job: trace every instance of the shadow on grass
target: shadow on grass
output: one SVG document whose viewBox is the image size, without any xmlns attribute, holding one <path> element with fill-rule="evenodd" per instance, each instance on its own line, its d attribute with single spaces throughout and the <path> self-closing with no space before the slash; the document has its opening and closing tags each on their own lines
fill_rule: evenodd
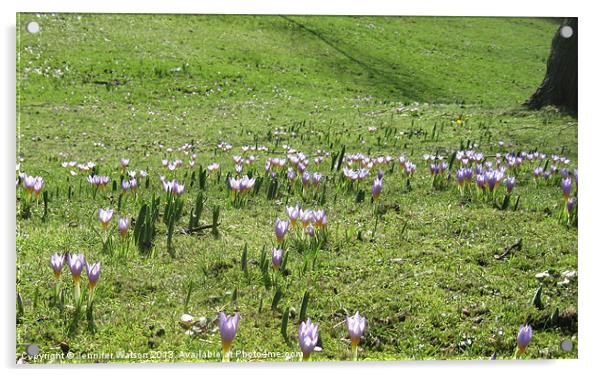
<svg viewBox="0 0 602 377">
<path fill-rule="evenodd" d="M 343 41 L 332 35 L 326 35 L 322 32 L 307 26 L 300 22 L 288 16 L 279 16 L 294 26 L 299 32 L 308 34 L 323 43 L 349 61 L 350 65 L 343 65 L 333 61 L 325 61 L 333 70 L 333 75 L 341 79 L 355 80 L 353 84 L 360 84 L 365 87 L 366 93 L 377 97 L 386 96 L 392 96 L 394 100 L 430 101 L 443 95 L 441 89 L 436 87 L 427 81 L 425 76 L 420 76 L 401 65 L 399 60 L 392 62 L 367 53 L 359 47 Z M 354 65 L 367 74 L 353 73 Z M 400 60 L 403 52 L 400 48 Z"/>
</svg>

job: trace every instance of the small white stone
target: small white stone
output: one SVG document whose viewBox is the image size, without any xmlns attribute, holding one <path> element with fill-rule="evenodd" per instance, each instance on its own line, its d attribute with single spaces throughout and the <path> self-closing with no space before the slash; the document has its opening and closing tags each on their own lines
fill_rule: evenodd
<svg viewBox="0 0 602 377">
<path fill-rule="evenodd" d="M 546 271 L 539 273 L 538 273 L 534 276 L 538 279 L 544 279 L 549 277 L 550 275 L 548 271 L 546 269 Z"/>
</svg>

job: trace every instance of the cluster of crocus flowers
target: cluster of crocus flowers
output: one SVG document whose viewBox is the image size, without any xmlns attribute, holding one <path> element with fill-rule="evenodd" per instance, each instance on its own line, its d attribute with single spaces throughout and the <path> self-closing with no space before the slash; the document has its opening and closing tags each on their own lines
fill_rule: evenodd
<svg viewBox="0 0 602 377">
<path fill-rule="evenodd" d="M 281 246 L 284 242 L 284 238 L 286 234 L 288 231 L 289 226 L 289 222 L 285 220 L 281 220 L 280 218 L 277 218 L 275 222 L 275 234 L 277 239 L 277 243 Z"/>
<path fill-rule="evenodd" d="M 298 223 L 301 223 L 306 234 L 313 236 L 316 229 L 323 229 L 328 225 L 328 220 L 325 211 L 321 209 L 314 210 L 310 209 L 304 210 L 297 205 L 293 207 L 286 207 L 285 212 L 290 220 L 290 224 L 294 226 Z"/>
<path fill-rule="evenodd" d="M 236 335 L 237 330 L 240 317 L 238 312 L 231 316 L 227 315 L 223 312 L 219 312 L 219 327 L 221 340 L 222 350 L 222 361 L 229 361 L 230 357 L 230 350 L 232 342 Z"/>
<path fill-rule="evenodd" d="M 89 176 L 87 177 L 87 181 L 93 186 L 98 189 L 104 188 L 109 183 L 110 179 L 108 176 L 105 176 L 95 175 L 93 176 Z"/>
<path fill-rule="evenodd" d="M 253 187 L 255 183 L 255 178 L 250 178 L 246 175 L 239 178 L 229 178 L 229 184 L 230 188 L 234 194 L 245 194 L 249 192 Z"/>
<path fill-rule="evenodd" d="M 272 170 L 276 168 L 281 169 L 284 167 L 287 161 L 285 158 L 268 158 L 266 162 L 265 168 L 266 172 L 272 171 Z"/>
<path fill-rule="evenodd" d="M 215 172 L 219 171 L 220 167 L 220 164 L 216 163 L 212 163 L 207 166 L 207 170 L 210 174 Z"/>
<path fill-rule="evenodd" d="M 317 344 L 318 340 L 318 324 L 312 323 L 311 319 L 307 317 L 307 320 L 301 323 L 299 327 L 298 334 L 298 338 L 300 347 L 303 355 L 301 360 L 305 361 L 309 360 L 310 355 L 314 350 Z"/>
<path fill-rule="evenodd" d="M 185 186 L 177 181 L 176 179 L 170 181 L 165 179 L 166 178 L 162 176 L 161 175 L 160 180 L 163 186 L 163 189 L 165 192 L 174 196 L 180 196 L 185 190 Z"/>
<path fill-rule="evenodd" d="M 357 360 L 357 349 L 364 332 L 366 324 L 366 320 L 364 317 L 360 316 L 359 312 L 356 312 L 355 315 L 346 317 L 346 322 L 349 335 L 351 340 L 352 356 L 354 361 Z"/>
<path fill-rule="evenodd" d="M 414 173 L 416 169 L 416 165 L 410 161 L 403 155 L 398 158 L 398 160 L 400 167 L 405 174 L 405 175 L 409 177 Z"/>
<path fill-rule="evenodd" d="M 162 165 L 165 167 L 170 171 L 175 171 L 175 170 L 183 165 L 183 161 L 180 159 L 176 159 L 172 161 L 171 161 L 167 159 L 163 159 L 162 161 Z"/>
<path fill-rule="evenodd" d="M 351 182 L 361 181 L 369 175 L 369 170 L 364 168 L 354 169 L 353 169 L 345 167 L 343 169 L 343 175 Z"/>
<path fill-rule="evenodd" d="M 122 180 L 122 189 L 124 192 L 131 191 L 135 193 L 137 191 L 138 187 L 138 182 L 136 178 L 132 178 L 128 180 L 126 179 Z"/>
<path fill-rule="evenodd" d="M 517 354 L 519 355 L 524 353 L 526 348 L 531 341 L 532 339 L 532 329 L 530 325 L 526 324 L 527 325 L 521 325 L 519 331 L 517 335 Z"/>
<path fill-rule="evenodd" d="M 37 198 L 43 190 L 45 184 L 43 178 L 39 176 L 30 176 L 22 172 L 21 176 L 23 187 L 30 196 L 34 193 Z"/>
<path fill-rule="evenodd" d="M 473 174 L 473 169 L 469 167 L 460 167 L 456 172 L 456 177 L 461 195 L 464 195 L 464 191 L 465 185 L 470 184 L 472 180 Z"/>
<path fill-rule="evenodd" d="M 113 210 L 108 208 L 106 209 L 100 208 L 98 213 L 99 219 L 104 230 L 108 229 L 108 226 L 113 216 Z"/>
</svg>

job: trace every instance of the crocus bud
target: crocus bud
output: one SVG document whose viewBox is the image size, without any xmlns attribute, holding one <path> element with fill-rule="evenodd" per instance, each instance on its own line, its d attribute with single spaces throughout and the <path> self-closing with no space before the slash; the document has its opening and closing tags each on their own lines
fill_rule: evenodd
<svg viewBox="0 0 602 377">
<path fill-rule="evenodd" d="M 531 326 L 527 324 L 528 325 L 521 325 L 517 337 L 517 342 L 518 352 L 523 354 L 525 350 L 529 343 L 531 342 L 532 338 L 532 330 Z"/>
<path fill-rule="evenodd" d="M 219 327 L 222 346 L 222 350 L 224 355 L 224 361 L 229 360 L 229 354 L 231 345 L 236 333 L 240 316 L 238 312 L 231 316 L 227 316 L 224 312 L 219 312 Z"/>
<path fill-rule="evenodd" d="M 382 190 L 382 179 L 376 178 L 375 179 L 372 186 L 372 196 L 374 200 L 378 200 Z"/>
<path fill-rule="evenodd" d="M 281 249 L 276 248 L 272 248 L 272 266 L 275 270 L 279 269 L 282 262 L 283 252 Z"/>
</svg>

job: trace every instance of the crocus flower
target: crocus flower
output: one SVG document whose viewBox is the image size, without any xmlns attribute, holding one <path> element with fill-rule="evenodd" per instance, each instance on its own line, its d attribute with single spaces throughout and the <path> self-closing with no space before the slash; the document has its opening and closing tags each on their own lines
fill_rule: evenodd
<svg viewBox="0 0 602 377">
<path fill-rule="evenodd" d="M 287 207 L 285 211 L 292 225 L 294 226 L 300 215 L 300 209 L 298 205 L 294 207 Z"/>
<path fill-rule="evenodd" d="M 104 229 L 107 229 L 109 223 L 112 218 L 113 214 L 113 210 L 100 208 L 99 211 L 99 218 Z"/>
<path fill-rule="evenodd" d="M 574 198 L 569 198 L 567 201 L 567 206 L 566 204 L 567 211 L 570 215 L 573 211 L 573 210 L 575 202 Z"/>
<path fill-rule="evenodd" d="M 307 227 L 314 219 L 314 215 L 312 210 L 301 210 L 300 213 L 300 219 L 303 225 L 303 227 Z"/>
<path fill-rule="evenodd" d="M 383 180 L 382 179 L 384 176 L 384 171 L 383 169 L 379 169 L 379 171 L 377 173 L 377 177 L 379 180 Z"/>
<path fill-rule="evenodd" d="M 316 210 L 314 211 L 313 212 L 314 222 L 317 228 L 322 228 L 326 226 L 328 222 L 327 217 L 324 210 Z"/>
<path fill-rule="evenodd" d="M 124 170 L 128 167 L 129 163 L 129 159 L 123 158 L 120 159 L 120 164 L 123 170 Z"/>
<path fill-rule="evenodd" d="M 523 354 L 525 350 L 529 343 L 531 342 L 532 338 L 532 330 L 531 326 L 527 324 L 528 325 L 521 325 L 517 337 L 517 342 L 518 352 Z"/>
<path fill-rule="evenodd" d="M 231 316 L 226 316 L 225 312 L 219 312 L 219 327 L 221 339 L 223 355 L 224 361 L 228 361 L 231 344 L 236 334 L 237 329 L 240 316 L 238 312 Z"/>
<path fill-rule="evenodd" d="M 42 177 L 35 177 L 35 180 L 33 188 L 34 191 L 37 198 L 39 196 L 44 186 L 44 181 Z"/>
<path fill-rule="evenodd" d="M 463 187 L 464 185 L 464 179 L 465 173 L 464 175 L 464 170 L 465 169 L 461 168 L 457 170 L 456 175 L 457 180 L 460 187 Z"/>
<path fill-rule="evenodd" d="M 86 263 L 86 270 L 88 277 L 89 284 L 88 287 L 89 291 L 93 291 L 95 287 L 100 275 L 101 267 L 101 263 L 97 262 L 91 265 L 87 262 Z"/>
<path fill-rule="evenodd" d="M 355 315 L 346 317 L 346 322 L 348 330 L 349 335 L 351 339 L 352 351 L 354 360 L 358 359 L 357 358 L 357 347 L 364 332 L 366 322 L 365 318 L 359 315 L 359 312 L 356 312 Z"/>
<path fill-rule="evenodd" d="M 372 195 L 374 201 L 378 200 L 382 190 L 382 179 L 376 178 L 375 179 L 373 182 L 372 189 Z"/>
<path fill-rule="evenodd" d="M 56 252 L 55 254 L 51 256 L 50 261 L 51 267 L 52 267 L 55 279 L 58 281 L 60 278 L 64 263 L 65 257 L 64 255 L 60 255 Z"/>
<path fill-rule="evenodd" d="M 84 267 L 85 259 L 84 254 L 67 254 L 67 260 L 72 276 L 73 282 L 78 286 L 80 281 L 82 271 Z"/>
<path fill-rule="evenodd" d="M 207 166 L 207 169 L 210 174 L 211 173 L 219 170 L 220 169 L 220 165 L 217 163 L 212 163 Z"/>
<path fill-rule="evenodd" d="M 303 186 L 307 186 L 311 178 L 310 172 L 304 171 L 301 176 L 301 181 Z"/>
<path fill-rule="evenodd" d="M 563 194 L 564 199 L 565 203 L 568 199 L 571 191 L 572 184 L 571 179 L 569 176 L 561 181 L 561 187 Z"/>
<path fill-rule="evenodd" d="M 283 253 L 282 249 L 274 248 L 272 248 L 272 266 L 275 270 L 279 270 L 282 261 Z"/>
<path fill-rule="evenodd" d="M 275 232 L 278 243 L 278 244 L 282 244 L 284 241 L 284 237 L 288 230 L 289 224 L 289 222 L 285 220 L 281 220 L 277 217 L 275 224 Z"/>
<path fill-rule="evenodd" d="M 515 185 L 515 177 L 507 177 L 506 180 L 506 189 L 508 193 L 511 193 Z"/>
<path fill-rule="evenodd" d="M 313 225 L 311 224 L 309 224 L 304 230 L 307 235 L 311 237 L 313 237 L 315 234 L 315 229 Z"/>
<path fill-rule="evenodd" d="M 315 186 L 317 186 L 319 183 L 322 177 L 320 173 L 316 172 L 312 174 L 312 184 Z"/>
<path fill-rule="evenodd" d="M 120 218 L 118 221 L 118 230 L 122 237 L 126 237 L 128 232 L 129 226 L 129 220 L 126 216 L 125 218 Z"/>
<path fill-rule="evenodd" d="M 298 338 L 304 361 L 308 360 L 316 345 L 318 340 L 318 325 L 312 323 L 310 317 L 305 322 L 300 323 L 298 334 Z"/>
</svg>

